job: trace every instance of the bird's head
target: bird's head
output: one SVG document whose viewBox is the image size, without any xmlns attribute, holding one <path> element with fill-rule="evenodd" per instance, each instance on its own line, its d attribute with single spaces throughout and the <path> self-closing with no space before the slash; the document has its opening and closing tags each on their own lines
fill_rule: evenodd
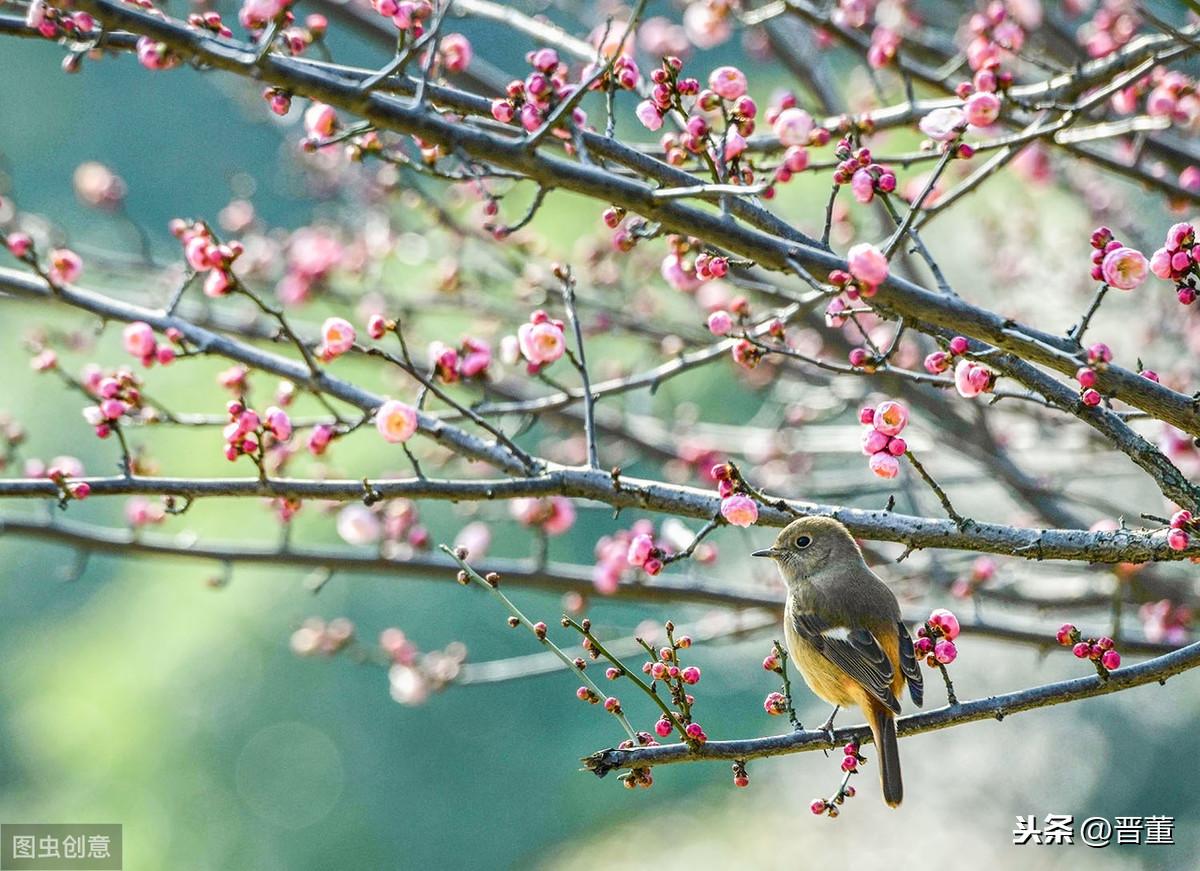
<svg viewBox="0 0 1200 871">
<path fill-rule="evenodd" d="M 861 551 L 846 527 L 833 518 L 814 516 L 796 519 L 779 533 L 772 547 L 753 552 L 753 556 L 774 559 L 789 586 L 811 578 L 827 566 L 850 565 L 862 559 Z"/>
</svg>

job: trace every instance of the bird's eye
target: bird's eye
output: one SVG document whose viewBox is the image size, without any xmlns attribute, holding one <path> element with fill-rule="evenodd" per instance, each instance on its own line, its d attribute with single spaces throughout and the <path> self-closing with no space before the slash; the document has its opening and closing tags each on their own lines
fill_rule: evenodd
<svg viewBox="0 0 1200 871">
<path fill-rule="evenodd" d="M 812 538 L 806 535 L 802 535 L 796 539 L 795 546 L 798 549 L 804 549 L 808 547 L 812 544 Z"/>
</svg>

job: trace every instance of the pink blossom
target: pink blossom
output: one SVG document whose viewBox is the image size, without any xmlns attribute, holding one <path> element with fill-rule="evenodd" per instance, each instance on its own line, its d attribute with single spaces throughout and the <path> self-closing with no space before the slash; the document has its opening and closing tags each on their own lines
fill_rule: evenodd
<svg viewBox="0 0 1200 871">
<path fill-rule="evenodd" d="M 747 143 L 743 136 L 734 128 L 731 127 L 725 135 L 723 156 L 727 161 L 735 158 L 745 151 Z"/>
<path fill-rule="evenodd" d="M 320 350 L 321 356 L 327 360 L 331 360 L 349 351 L 353 346 L 356 339 L 356 333 L 354 327 L 345 319 L 338 317 L 330 317 L 324 321 L 321 329 L 322 343 Z"/>
<path fill-rule="evenodd" d="M 1127 247 L 1119 247 L 1107 253 L 1104 257 L 1101 268 L 1105 280 L 1110 286 L 1123 290 L 1131 290 L 1142 284 L 1146 279 L 1149 265 L 1145 256 L 1137 250 Z"/>
<path fill-rule="evenodd" d="M 123 332 L 123 344 L 126 351 L 139 360 L 143 360 L 154 355 L 157 343 L 154 331 L 150 325 L 141 321 L 136 321 L 126 326 Z"/>
<path fill-rule="evenodd" d="M 857 279 L 871 286 L 876 286 L 882 283 L 888 276 L 889 268 L 887 259 L 880 250 L 870 243 L 860 243 L 848 249 L 847 258 L 850 273 Z"/>
<path fill-rule="evenodd" d="M 868 428 L 863 431 L 862 440 L 862 449 L 864 454 L 870 456 L 879 452 L 886 450 L 890 440 L 889 436 L 873 428 Z"/>
<path fill-rule="evenodd" d="M 951 663 L 956 659 L 957 653 L 957 649 L 954 643 L 948 640 L 940 640 L 935 644 L 933 654 L 938 663 L 945 665 Z"/>
<path fill-rule="evenodd" d="M 630 543 L 627 554 L 627 560 L 630 565 L 637 566 L 642 566 L 649 558 L 654 546 L 653 538 L 645 533 L 634 537 Z"/>
<path fill-rule="evenodd" d="M 993 93 L 979 91 L 970 95 L 965 102 L 964 108 L 965 118 L 970 125 L 977 127 L 986 127 L 993 123 L 999 115 L 1001 104 L 1000 99 Z"/>
<path fill-rule="evenodd" d="M 520 351 L 527 361 L 535 366 L 542 366 L 552 363 L 561 357 L 565 351 L 565 339 L 561 322 L 553 321 L 547 318 L 520 325 L 518 332 L 518 340 Z"/>
<path fill-rule="evenodd" d="M 992 373 L 985 367 L 973 361 L 961 358 L 955 368 L 954 379 L 956 388 L 960 395 L 966 398 L 972 398 L 990 390 L 993 378 Z"/>
<path fill-rule="evenodd" d="M 794 107 L 790 107 L 780 112 L 772 126 L 774 134 L 783 146 L 802 146 L 808 143 L 810 135 L 814 128 L 814 121 L 807 111 Z"/>
<path fill-rule="evenodd" d="M 305 112 L 304 117 L 305 130 L 310 137 L 317 139 L 329 138 L 335 131 L 337 124 L 337 118 L 335 110 L 326 104 L 314 102 Z"/>
<path fill-rule="evenodd" d="M 376 413 L 376 427 L 385 440 L 395 443 L 406 442 L 414 435 L 418 428 L 418 414 L 416 409 L 410 405 L 396 400 L 387 400 L 379 408 Z"/>
<path fill-rule="evenodd" d="M 77 280 L 82 271 L 82 259 L 74 252 L 67 248 L 53 249 L 50 254 L 50 264 L 49 275 L 54 284 L 70 284 Z"/>
<path fill-rule="evenodd" d="M 230 274 L 224 270 L 214 269 L 208 273 L 203 287 L 204 295 L 214 298 L 222 296 L 229 292 L 233 284 Z"/>
<path fill-rule="evenodd" d="M 708 328 L 713 335 L 722 336 L 727 335 L 731 330 L 733 326 L 733 321 L 732 317 L 728 311 L 721 309 L 710 314 L 707 320 L 707 324 Z"/>
<path fill-rule="evenodd" d="M 900 468 L 898 460 L 888 452 L 884 451 L 880 451 L 871 455 L 868 462 L 869 469 L 876 475 L 882 478 L 888 479 L 895 478 L 899 473 Z"/>
<path fill-rule="evenodd" d="M 383 525 L 377 513 L 360 502 L 347 504 L 339 511 L 336 520 L 336 529 L 339 537 L 348 544 L 356 546 L 364 546 L 378 542 L 383 532 Z"/>
<path fill-rule="evenodd" d="M 741 527 L 748 527 L 756 522 L 758 518 L 758 509 L 754 500 L 744 494 L 733 494 L 723 499 L 720 506 L 720 513 L 728 523 Z"/>
<path fill-rule="evenodd" d="M 444 66 L 447 71 L 453 73 L 461 73 L 467 69 L 473 57 L 473 48 L 467 37 L 460 33 L 450 33 L 442 37 L 439 46 Z"/>
<path fill-rule="evenodd" d="M 940 142 L 949 141 L 958 137 L 968 122 L 966 114 L 960 107 L 944 107 L 932 111 L 923 117 L 919 123 L 920 130 L 929 138 Z"/>
<path fill-rule="evenodd" d="M 650 100 L 644 100 L 639 103 L 635 109 L 635 114 L 639 121 L 650 131 L 657 131 L 662 127 L 663 121 L 663 117 L 662 113 L 656 105 Z"/>
<path fill-rule="evenodd" d="M 952 640 L 958 636 L 960 631 L 960 626 L 959 622 L 953 613 L 946 609 L 939 608 L 932 611 L 928 620 L 930 624 L 941 629 L 945 637 Z"/>
<path fill-rule="evenodd" d="M 492 357 L 490 346 L 482 340 L 467 336 L 463 341 L 463 353 L 459 367 L 459 371 L 464 378 L 471 378 L 484 374 L 490 365 Z"/>
<path fill-rule="evenodd" d="M 552 496 L 550 500 L 550 514 L 542 524 L 542 528 L 548 535 L 555 536 L 563 534 L 574 525 L 576 518 L 576 509 L 570 499 L 560 496 Z"/>
<path fill-rule="evenodd" d="M 289 415 L 279 407 L 271 406 L 264 412 L 264 419 L 266 427 L 279 441 L 285 441 L 290 438 L 293 428 Z"/>
<path fill-rule="evenodd" d="M 747 89 L 747 81 L 743 72 L 732 66 L 722 66 L 713 70 L 709 77 L 709 87 L 723 99 L 732 101 L 737 99 L 745 94 Z"/>
<path fill-rule="evenodd" d="M 244 0 L 238 16 L 241 23 L 247 30 L 259 30 L 281 15 L 288 5 L 287 0 Z"/>
<path fill-rule="evenodd" d="M 732 35 L 728 12 L 725 6 L 700 0 L 688 5 L 683 13 L 682 24 L 692 44 L 701 49 L 710 48 L 727 40 Z"/>
<path fill-rule="evenodd" d="M 866 204 L 871 202 L 875 195 L 875 180 L 871 173 L 864 167 L 854 172 L 851 181 L 851 190 L 855 199 L 860 203 Z"/>
<path fill-rule="evenodd" d="M 330 426 L 326 424 L 318 424 L 313 430 L 309 438 L 307 445 L 308 450 L 315 456 L 319 456 L 323 454 L 332 440 L 335 430 Z"/>
<path fill-rule="evenodd" d="M 1156 250 L 1150 259 L 1149 264 L 1149 270 L 1158 277 L 1168 281 L 1173 277 L 1172 254 L 1166 247 Z"/>
<path fill-rule="evenodd" d="M 31 251 L 33 246 L 31 237 L 27 234 L 20 232 L 15 232 L 7 235 L 7 248 L 14 257 L 23 258 Z"/>
<path fill-rule="evenodd" d="M 888 400 L 876 407 L 872 420 L 874 429 L 888 436 L 897 436 L 907 425 L 909 418 L 907 410 L 904 406 L 897 402 Z"/>
</svg>

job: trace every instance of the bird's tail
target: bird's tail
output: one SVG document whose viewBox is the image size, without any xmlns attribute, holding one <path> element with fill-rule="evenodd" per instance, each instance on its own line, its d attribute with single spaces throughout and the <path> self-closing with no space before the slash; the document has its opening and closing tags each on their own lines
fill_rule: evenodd
<svg viewBox="0 0 1200 871">
<path fill-rule="evenodd" d="M 890 807 L 897 807 L 904 797 L 895 720 L 892 711 L 881 704 L 871 703 L 869 713 L 870 726 L 879 756 L 879 766 L 881 785 L 884 800 Z"/>
</svg>

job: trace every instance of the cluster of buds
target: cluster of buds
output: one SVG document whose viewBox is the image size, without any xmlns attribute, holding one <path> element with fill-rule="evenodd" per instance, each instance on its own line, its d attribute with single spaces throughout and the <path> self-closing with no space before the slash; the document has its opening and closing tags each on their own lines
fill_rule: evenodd
<svg viewBox="0 0 1200 871">
<path fill-rule="evenodd" d="M 458 641 L 452 641 L 442 649 L 422 652 L 400 629 L 392 627 L 381 632 L 379 639 L 379 647 L 391 663 L 388 673 L 390 695 L 399 705 L 416 706 L 426 701 L 431 693 L 442 690 L 458 678 L 468 654 L 467 646 Z"/>
<path fill-rule="evenodd" d="M 985 365 L 969 359 L 965 356 L 969 350 L 969 341 L 964 336 L 954 336 L 947 344 L 946 350 L 941 350 L 930 353 L 924 360 L 924 368 L 932 374 L 940 374 L 954 367 L 954 384 L 957 392 L 964 398 L 971 398 L 993 390 L 997 375 Z"/>
<path fill-rule="evenodd" d="M 1079 35 L 1090 58 L 1099 58 L 1109 55 L 1128 43 L 1138 34 L 1142 22 L 1134 6 L 1118 2 L 1106 2 L 1101 4 L 1090 21 L 1082 27 Z"/>
<path fill-rule="evenodd" d="M 956 94 L 964 100 L 963 113 L 968 124 L 975 127 L 986 127 L 993 123 L 998 116 L 1001 108 L 1001 100 L 998 92 L 1005 90 L 1012 84 L 1013 78 L 1011 72 L 1001 71 L 994 67 L 986 67 L 976 71 L 971 82 L 961 82 L 956 88 Z"/>
<path fill-rule="evenodd" d="M 967 59 L 972 70 L 990 70 L 998 74 L 1004 52 L 1019 53 L 1024 45 L 1025 32 L 1003 0 L 991 0 L 984 11 L 973 14 L 968 21 L 968 31 L 972 39 L 967 48 Z M 1011 84 L 1011 75 L 1006 81 Z"/>
<path fill-rule="evenodd" d="M 836 185 L 850 184 L 853 197 L 862 204 L 870 203 L 874 198 L 876 193 L 892 193 L 896 188 L 897 180 L 893 171 L 873 161 L 871 151 L 864 146 L 855 150 L 848 139 L 842 139 L 835 148 L 835 156 L 840 162 L 834 173 L 833 180 Z"/>
<path fill-rule="evenodd" d="M 356 546 L 374 546 L 387 558 L 409 558 L 415 552 L 427 550 L 431 545 L 431 536 L 427 528 L 420 523 L 419 511 L 416 503 L 406 499 L 380 501 L 370 506 L 359 503 L 349 503 L 339 511 L 336 520 L 337 534 L 347 543 Z"/>
<path fill-rule="evenodd" d="M 1155 251 L 1150 259 L 1149 268 L 1157 277 L 1175 282 L 1179 301 L 1187 306 L 1197 300 L 1200 278 L 1200 244 L 1197 244 L 1197 234 L 1195 226 L 1189 223 L 1177 223 L 1168 230 L 1164 246 Z"/>
<path fill-rule="evenodd" d="M 752 168 L 740 166 L 740 159 L 747 146 L 747 139 L 755 130 L 758 106 L 748 94 L 745 73 L 733 66 L 718 67 L 710 73 L 707 87 L 702 88 L 696 79 L 679 76 L 681 61 L 669 56 L 651 76 L 655 82 L 650 98 L 638 105 L 636 115 L 649 130 L 657 130 L 662 126 L 663 116 L 673 109 L 687 116 L 683 131 L 678 134 L 665 134 L 660 141 L 666 160 L 673 165 L 682 165 L 690 155 L 704 155 L 723 164 L 728 171 L 728 182 L 735 184 L 750 184 L 755 180 Z M 693 98 L 688 106 L 683 99 Z"/>
<path fill-rule="evenodd" d="M 854 797 L 856 793 L 855 787 L 846 784 L 837 794 L 832 801 L 820 798 L 814 799 L 810 804 L 810 811 L 817 816 L 826 815 L 833 819 L 840 815 L 839 806 L 843 804 L 845 799 Z"/>
<path fill-rule="evenodd" d="M 859 421 L 866 426 L 862 438 L 862 452 L 869 457 L 869 468 L 877 476 L 890 479 L 898 475 L 900 467 L 898 458 L 904 456 L 908 450 L 907 443 L 900 435 L 907 425 L 909 420 L 907 409 L 897 401 L 887 400 L 874 407 L 863 407 L 859 413 Z"/>
<path fill-rule="evenodd" d="M 426 21 L 432 16 L 433 8 L 429 0 L 372 0 L 371 4 L 378 14 L 391 19 L 394 26 L 408 38 L 415 40 L 424 34 Z"/>
<path fill-rule="evenodd" d="M 845 772 L 856 772 L 860 764 L 866 761 L 859 751 L 860 749 L 858 744 L 853 741 L 844 746 L 843 751 L 844 755 L 840 768 Z"/>
<path fill-rule="evenodd" d="M 1103 343 L 1095 343 L 1087 349 L 1087 365 L 1078 369 L 1075 376 L 1081 387 L 1081 401 L 1088 406 L 1098 406 L 1102 400 L 1102 396 L 1095 387 L 1098 381 L 1098 373 L 1102 370 L 1111 362 L 1113 355 L 1110 347 Z"/>
<path fill-rule="evenodd" d="M 1181 551 L 1188 548 L 1190 541 L 1190 534 L 1196 534 L 1198 527 L 1191 512 L 1185 509 L 1181 509 L 1173 514 L 1169 520 L 1169 526 L 1167 534 L 1167 544 L 1172 550 Z"/>
<path fill-rule="evenodd" d="M 1112 638 L 1104 636 L 1096 638 L 1084 638 L 1078 628 L 1068 623 L 1061 626 L 1056 635 L 1056 640 L 1060 645 L 1071 648 L 1073 655 L 1080 659 L 1088 659 L 1093 662 L 1100 676 L 1106 678 L 1109 672 L 1118 668 L 1121 663 L 1121 657 L 1115 649 L 1115 643 Z"/>
<path fill-rule="evenodd" d="M 323 38 L 328 29 L 328 20 L 323 14 L 313 13 L 306 17 L 303 25 L 294 24 L 280 31 L 278 40 L 291 56 L 300 56 L 312 46 Z"/>
<path fill-rule="evenodd" d="M 27 9 L 25 21 L 27 27 L 37 30 L 40 35 L 48 39 L 55 40 L 62 38 L 81 40 L 85 39 L 95 31 L 96 25 L 94 18 L 89 14 L 81 11 L 74 12 L 56 8 L 44 0 L 32 0 Z"/>
<path fill-rule="evenodd" d="M 491 349 L 488 343 L 478 338 L 468 336 L 463 338 L 458 348 L 449 346 L 440 341 L 431 342 L 429 349 L 429 358 L 435 377 L 445 383 L 454 383 L 464 379 L 479 378 L 486 378 L 491 359 Z"/>
<path fill-rule="evenodd" d="M 27 469 L 27 473 L 34 472 L 30 477 L 44 477 L 55 483 L 64 499 L 84 500 L 90 495 L 91 489 L 87 482 L 69 480 L 81 477 L 85 474 L 82 462 L 73 456 L 61 456 L 55 458 L 43 469 Z"/>
<path fill-rule="evenodd" d="M 163 71 L 171 69 L 182 63 L 182 57 L 171 50 L 166 43 L 157 41 L 147 36 L 142 36 L 137 41 L 135 50 L 137 59 L 140 65 L 149 70 L 156 71 Z"/>
<path fill-rule="evenodd" d="M 954 336 L 947 344 L 946 350 L 933 351 L 924 358 L 924 368 L 931 374 L 942 374 L 955 366 L 957 361 L 965 355 L 969 349 L 969 342 L 964 336 Z"/>
<path fill-rule="evenodd" d="M 174 361 L 176 354 L 175 349 L 169 345 L 159 345 L 153 329 L 148 323 L 136 321 L 127 325 L 123 332 L 123 344 L 126 351 L 141 361 L 142 365 L 148 368 L 157 363 L 167 365 Z M 166 336 L 174 344 L 182 344 L 182 334 L 175 328 L 168 328 Z"/>
<path fill-rule="evenodd" d="M 647 129 L 655 131 L 661 128 L 665 114 L 674 109 L 683 110 L 683 99 L 697 96 L 701 90 L 700 82 L 696 78 L 680 76 L 683 62 L 678 56 L 663 57 L 661 66 L 650 73 L 652 85 L 648 98 L 637 105 L 635 112 L 638 118 Z M 668 137 L 667 161 L 675 165 L 681 164 L 685 158 L 684 147 L 676 137 Z M 677 153 L 672 155 L 672 147 Z"/>
<path fill-rule="evenodd" d="M 618 778 L 626 789 L 649 788 L 653 785 L 653 776 L 651 767 L 634 767 Z M 658 746 L 659 742 L 647 732 L 641 731 L 636 734 L 636 739 L 626 739 L 618 745 L 619 749 L 632 749 L 636 746 Z"/>
<path fill-rule="evenodd" d="M 701 670 L 695 666 L 683 666 L 679 652 L 692 647 L 692 639 L 688 635 L 674 636 L 675 625 L 669 621 L 665 624 L 667 643 L 656 650 L 650 648 L 652 658 L 642 664 L 642 672 L 654 681 L 665 685 L 677 710 L 668 717 L 665 713 L 655 724 L 655 733 L 662 738 L 668 737 L 674 730 L 681 729 L 688 743 L 697 746 L 707 742 L 707 736 L 701 725 L 691 718 L 691 708 L 695 701 L 688 688 L 697 684 L 701 678 Z"/>
<path fill-rule="evenodd" d="M 1197 91 L 1197 82 L 1182 72 L 1158 67 L 1151 73 L 1151 80 L 1155 85 L 1146 98 L 1146 113 L 1152 116 L 1170 118 L 1173 122 L 1183 125 L 1190 125 L 1200 113 L 1200 96 Z"/>
<path fill-rule="evenodd" d="M 756 502 L 747 492 L 748 488 L 737 469 L 730 463 L 715 464 L 710 471 L 710 477 L 716 482 L 718 493 L 721 499 L 720 514 L 727 523 L 744 528 L 752 525 L 758 520 L 758 508 Z"/>
<path fill-rule="evenodd" d="M 201 13 L 190 13 L 187 18 L 188 26 L 211 33 L 222 37 L 229 38 L 233 37 L 233 31 L 224 23 L 220 13 L 214 10 Z"/>
<path fill-rule="evenodd" d="M 670 235 L 668 239 L 668 252 L 662 261 L 660 272 L 665 282 L 673 288 L 688 293 L 693 293 L 708 281 L 724 277 L 728 273 L 729 263 L 726 257 L 704 252 L 702 240 L 682 235 Z"/>
<path fill-rule="evenodd" d="M 873 297 L 879 285 L 885 281 L 889 273 L 888 260 L 877 247 L 869 243 L 860 243 L 851 247 L 847 253 L 848 270 L 832 270 L 829 275 L 829 282 L 835 289 L 845 293 L 850 300 L 855 301 L 862 297 Z"/>
<path fill-rule="evenodd" d="M 506 89 L 506 97 L 494 99 L 491 105 L 491 114 L 498 121 L 509 124 L 515 120 L 529 133 L 540 128 L 560 102 L 571 97 L 574 89 L 568 81 L 568 67 L 560 61 L 558 53 L 553 48 L 542 48 L 527 53 L 526 59 L 533 69 L 525 80 L 516 79 L 510 82 Z M 572 122 L 582 127 L 587 121 L 586 113 L 576 105 L 572 112 Z M 564 139 L 569 139 L 569 132 L 558 128 L 553 134 Z"/>
<path fill-rule="evenodd" d="M 1090 275 L 1095 280 L 1105 282 L 1108 286 L 1123 290 L 1132 290 L 1141 285 L 1149 274 L 1150 264 L 1142 253 L 1115 238 L 1110 228 L 1101 226 L 1092 232 L 1090 244 L 1093 251 L 1091 257 L 1092 265 Z"/>
<path fill-rule="evenodd" d="M 950 590 L 951 594 L 957 598 L 968 598 L 974 595 L 979 588 L 994 578 L 997 568 L 995 561 L 988 557 L 981 556 L 976 559 L 967 573 L 956 578 L 952 584 Z"/>
<path fill-rule="evenodd" d="M 82 384 L 88 392 L 99 400 L 97 405 L 84 407 L 83 412 L 84 419 L 93 427 L 97 436 L 102 439 L 107 438 L 123 416 L 142 407 L 141 381 L 130 371 L 123 368 L 108 376 L 104 375 L 98 367 L 88 367 Z"/>
<path fill-rule="evenodd" d="M 809 163 L 808 146 L 823 146 L 829 142 L 831 135 L 828 130 L 815 124 L 814 120 L 808 112 L 798 107 L 795 95 L 786 93 L 766 110 L 765 118 L 784 150 L 780 164 L 776 169 L 772 180 L 777 183 L 788 183 L 795 174 L 805 170 Z M 767 192 L 767 196 L 774 195 L 772 190 Z"/>
<path fill-rule="evenodd" d="M 244 251 L 244 247 L 238 240 L 222 244 L 213 235 L 207 225 L 201 222 L 190 222 L 179 219 L 170 221 L 169 230 L 182 244 L 188 266 L 198 273 L 207 273 L 204 285 L 204 294 L 213 298 L 225 295 L 235 287 L 237 281 L 232 272 L 232 264 Z"/>
<path fill-rule="evenodd" d="M 744 325 L 751 312 L 749 301 L 743 296 L 736 296 L 727 303 L 727 308 L 721 308 L 711 311 L 706 321 L 707 328 L 714 336 L 724 336 L 729 334 L 733 329 L 735 325 Z M 745 365 L 742 360 L 744 354 L 736 358 L 740 365 Z M 757 363 L 757 358 L 752 362 Z M 752 364 L 747 368 L 753 368 Z"/>
<path fill-rule="evenodd" d="M 226 408 L 230 421 L 223 430 L 225 444 L 224 455 L 228 461 L 235 461 L 242 455 L 261 457 L 268 436 L 279 442 L 285 442 L 292 435 L 292 426 L 288 413 L 273 405 L 262 415 L 245 405 L 242 400 L 230 400 Z"/>
<path fill-rule="evenodd" d="M 917 638 L 913 645 L 916 657 L 923 657 L 927 666 L 932 668 L 947 665 L 957 658 L 957 650 L 954 640 L 960 634 L 960 625 L 954 614 L 946 609 L 934 609 L 925 624 L 917 629 Z"/>
<path fill-rule="evenodd" d="M 135 529 L 162 524 L 165 520 L 167 513 L 166 507 L 161 499 L 152 500 L 142 496 L 134 496 L 126 502 L 124 511 L 127 522 Z"/>
</svg>

